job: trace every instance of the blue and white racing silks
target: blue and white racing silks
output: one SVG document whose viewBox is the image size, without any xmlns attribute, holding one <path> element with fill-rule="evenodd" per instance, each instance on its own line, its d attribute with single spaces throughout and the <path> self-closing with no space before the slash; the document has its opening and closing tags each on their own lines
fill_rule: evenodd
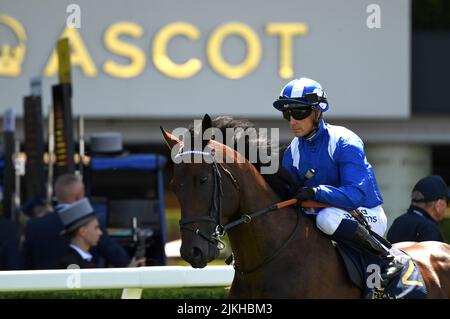
<svg viewBox="0 0 450 319">
<path fill-rule="evenodd" d="M 309 140 L 299 137 L 295 137 L 285 152 L 283 158 L 283 167 L 290 171 L 296 178 L 303 179 L 306 172 L 310 169 L 314 169 L 317 173 L 305 182 L 307 187 L 318 187 L 314 200 L 349 210 L 361 207 L 373 208 L 383 203 L 382 197 L 378 188 L 374 172 L 365 155 L 363 142 L 355 133 L 343 127 L 330 125 L 322 120 L 316 134 Z"/>
</svg>

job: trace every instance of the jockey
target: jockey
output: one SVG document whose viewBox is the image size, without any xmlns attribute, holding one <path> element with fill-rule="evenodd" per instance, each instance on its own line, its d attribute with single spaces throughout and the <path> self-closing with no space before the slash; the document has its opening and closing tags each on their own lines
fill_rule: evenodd
<svg viewBox="0 0 450 319">
<path fill-rule="evenodd" d="M 286 169 L 298 180 L 305 182 L 295 197 L 301 201 L 312 200 L 332 205 L 332 207 L 315 210 L 317 227 L 326 234 L 336 238 L 352 241 L 387 259 L 389 263 L 382 277 L 389 280 L 400 270 L 400 266 L 390 254 L 389 250 L 368 232 L 366 228 L 356 221 L 347 211 L 358 209 L 364 216 L 374 232 L 383 237 L 387 227 L 387 219 L 382 206 L 383 202 L 372 167 L 366 158 L 362 140 L 354 133 L 344 127 L 330 125 L 323 120 L 323 112 L 327 111 L 329 107 L 325 92 L 319 82 L 306 78 L 294 79 L 284 86 L 279 97 L 273 104 L 275 108 L 283 113 L 283 117 L 288 121 L 292 131 L 295 136 L 284 153 L 282 166 Z M 311 177 L 311 171 L 316 173 Z"/>
</svg>

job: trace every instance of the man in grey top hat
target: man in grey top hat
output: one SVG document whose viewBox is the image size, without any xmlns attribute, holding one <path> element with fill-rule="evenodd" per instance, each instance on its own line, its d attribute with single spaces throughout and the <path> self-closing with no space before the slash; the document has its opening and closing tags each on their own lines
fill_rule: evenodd
<svg viewBox="0 0 450 319">
<path fill-rule="evenodd" d="M 92 262 L 93 257 L 89 250 L 97 245 L 102 234 L 97 217 L 88 199 L 84 198 L 58 211 L 58 215 L 63 225 L 64 229 L 61 234 L 69 236 L 70 242 L 66 255 L 58 262 L 58 268 L 65 269 L 72 265 L 76 265 L 81 268 L 93 268 L 97 266 Z M 136 260 L 134 257 L 128 266 L 131 267 L 141 266 L 145 264 L 145 259 Z"/>
<path fill-rule="evenodd" d="M 65 174 L 58 177 L 55 184 L 55 193 L 58 204 L 54 208 L 55 212 L 28 221 L 25 230 L 25 239 L 22 246 L 22 260 L 23 268 L 28 269 L 47 269 L 54 268 L 58 262 L 65 253 L 68 242 L 67 238 L 61 238 L 60 233 L 63 227 L 59 218 L 57 212 L 67 207 L 71 204 L 85 197 L 85 188 L 81 179 L 73 174 Z M 94 260 L 101 263 L 104 258 L 106 264 L 117 267 L 127 267 L 130 261 L 129 257 L 125 249 L 113 240 L 107 233 L 106 229 L 102 228 L 103 233 L 96 248 L 90 252 L 94 255 Z"/>
<path fill-rule="evenodd" d="M 102 234 L 99 225 L 98 219 L 96 216 L 92 207 L 87 199 L 84 198 L 58 211 L 58 214 L 64 227 L 62 234 L 70 236 L 70 243 L 66 254 L 60 261 L 57 268 L 67 268 L 71 265 L 76 265 L 81 268 L 94 268 L 95 266 L 92 261 L 93 256 L 89 253 L 89 249 L 96 246 Z"/>
</svg>

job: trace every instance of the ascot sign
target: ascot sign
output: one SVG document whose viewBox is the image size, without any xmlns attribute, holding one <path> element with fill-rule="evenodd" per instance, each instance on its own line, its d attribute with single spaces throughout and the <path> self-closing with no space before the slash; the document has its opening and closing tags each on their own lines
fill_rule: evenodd
<svg viewBox="0 0 450 319">
<path fill-rule="evenodd" d="M 106 74 L 112 77 L 126 79 L 137 77 L 143 72 L 146 66 L 146 56 L 142 48 L 121 39 L 122 36 L 138 39 L 143 36 L 144 30 L 139 24 L 131 22 L 118 22 L 109 26 L 104 33 L 103 38 L 105 48 L 114 54 L 130 60 L 126 65 L 107 58 L 101 66 L 95 64 L 78 28 L 66 27 L 61 36 L 68 38 L 72 49 L 71 57 L 72 65 L 79 68 L 86 77 L 92 78 L 97 76 L 100 68 Z M 212 70 L 225 78 L 232 79 L 239 79 L 248 75 L 257 68 L 261 61 L 262 53 L 261 42 L 257 33 L 249 26 L 240 22 L 230 22 L 221 25 L 214 29 L 206 40 L 206 51 L 207 61 Z M 195 76 L 204 66 L 204 62 L 197 58 L 186 56 L 184 63 L 175 63 L 168 54 L 167 48 L 172 39 L 176 37 L 185 37 L 194 43 L 202 38 L 202 32 L 194 25 L 187 22 L 175 22 L 164 26 L 156 32 L 152 44 L 152 62 L 157 70 L 168 77 L 176 79 L 186 79 Z M 296 37 L 303 36 L 308 32 L 308 26 L 304 23 L 266 23 L 265 32 L 267 36 L 279 38 L 279 66 L 278 73 L 281 79 L 290 79 L 294 76 L 293 63 L 293 42 Z M 226 39 L 233 36 L 241 38 L 246 46 L 245 58 L 238 64 L 229 64 L 222 55 L 222 48 Z M 2 51 L 0 58 L 0 76 L 16 77 L 20 75 L 20 67 L 25 55 L 13 55 L 9 49 Z M 25 49 L 25 36 L 23 27 L 15 18 L 3 16 L 2 23 L 10 28 L 20 41 L 23 52 Z M 57 71 L 57 55 L 54 50 L 44 68 L 44 75 L 48 77 L 55 75 Z M 11 64 L 16 65 L 16 68 L 11 68 Z M 6 48 L 6 43 L 2 47 Z M 16 72 L 8 71 L 12 69 Z"/>
</svg>

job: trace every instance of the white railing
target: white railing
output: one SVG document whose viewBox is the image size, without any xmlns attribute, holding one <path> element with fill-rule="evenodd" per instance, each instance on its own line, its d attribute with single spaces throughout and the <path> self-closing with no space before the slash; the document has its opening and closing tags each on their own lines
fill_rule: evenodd
<svg viewBox="0 0 450 319">
<path fill-rule="evenodd" d="M 169 288 L 192 287 L 205 287 L 228 286 L 231 284 L 234 274 L 234 269 L 230 266 L 208 266 L 202 269 L 195 269 L 189 266 L 157 266 L 153 267 L 125 268 L 83 269 L 16 271 L 0 271 L 0 291 L 33 291 L 56 290 L 89 289 L 119 289 L 124 288 L 121 298 L 141 298 L 142 288 Z"/>
</svg>

